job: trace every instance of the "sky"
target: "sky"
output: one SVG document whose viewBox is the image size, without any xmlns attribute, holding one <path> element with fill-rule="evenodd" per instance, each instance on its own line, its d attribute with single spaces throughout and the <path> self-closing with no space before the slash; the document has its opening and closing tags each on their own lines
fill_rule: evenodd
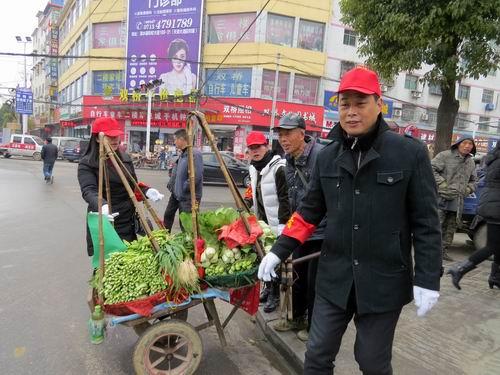
<svg viewBox="0 0 500 375">
<path fill-rule="evenodd" d="M 0 52 L 7 52 L 24 53 L 24 48 L 23 43 L 16 42 L 15 35 L 23 37 L 31 35 L 37 26 L 37 20 L 36 15 L 38 11 L 43 11 L 49 0 L 23 0 L 5 1 L 0 1 Z M 18 83 L 22 86 L 24 82 L 24 57 L 11 57 L 0 55 L 0 102 L 6 101 L 8 92 L 4 87 L 16 87 Z M 32 53 L 32 43 L 26 44 L 26 53 Z M 32 59 L 27 57 L 28 74 L 32 64 Z"/>
</svg>

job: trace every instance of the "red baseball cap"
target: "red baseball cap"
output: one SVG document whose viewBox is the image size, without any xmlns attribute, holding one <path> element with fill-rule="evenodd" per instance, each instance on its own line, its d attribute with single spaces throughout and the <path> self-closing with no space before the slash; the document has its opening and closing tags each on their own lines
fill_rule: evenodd
<svg viewBox="0 0 500 375">
<path fill-rule="evenodd" d="M 350 90 L 357 91 L 369 95 L 375 94 L 382 97 L 381 92 L 379 80 L 376 72 L 373 71 L 364 67 L 357 67 L 352 69 L 345 73 L 341 80 L 338 92 L 339 93 Z"/>
<path fill-rule="evenodd" d="M 98 134 L 102 132 L 107 136 L 111 137 L 120 136 L 124 134 L 123 130 L 122 130 L 120 125 L 116 119 L 109 117 L 102 117 L 95 120 L 92 126 L 92 134 Z"/>
<path fill-rule="evenodd" d="M 265 145 L 269 142 L 265 136 L 262 132 L 257 131 L 253 131 L 249 133 L 248 134 L 246 140 L 247 148 L 248 146 L 257 145 Z"/>
</svg>

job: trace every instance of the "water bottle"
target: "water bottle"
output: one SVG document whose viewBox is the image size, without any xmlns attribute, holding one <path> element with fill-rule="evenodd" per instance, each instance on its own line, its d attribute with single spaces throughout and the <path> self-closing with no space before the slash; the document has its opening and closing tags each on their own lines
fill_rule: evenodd
<svg viewBox="0 0 500 375">
<path fill-rule="evenodd" d="M 99 344 L 104 341 L 104 337 L 105 323 L 104 314 L 100 305 L 96 305 L 94 310 L 89 321 L 89 329 L 90 339 L 92 344 Z"/>
</svg>

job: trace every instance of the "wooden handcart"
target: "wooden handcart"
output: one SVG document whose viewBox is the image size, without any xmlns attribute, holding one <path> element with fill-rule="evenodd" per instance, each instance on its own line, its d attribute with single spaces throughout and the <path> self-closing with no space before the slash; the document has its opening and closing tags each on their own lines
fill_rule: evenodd
<svg viewBox="0 0 500 375">
<path fill-rule="evenodd" d="M 134 350 L 133 359 L 134 368 L 137 374 L 185 375 L 194 373 L 201 362 L 203 351 L 202 341 L 199 332 L 206 328 L 214 326 L 222 346 L 227 346 L 224 329 L 244 301 L 245 296 L 235 305 L 222 323 L 215 305 L 216 297 L 229 303 L 230 299 L 228 290 L 216 288 L 208 288 L 199 294 L 191 295 L 184 301 L 178 304 L 166 302 L 154 307 L 150 316 L 146 317 L 136 314 L 124 316 L 108 316 L 110 326 L 121 324 L 132 327 L 139 337 Z M 136 191 L 141 191 L 137 182 L 129 173 L 101 133 L 99 136 L 100 144 L 98 204 L 99 208 L 99 251 L 100 257 L 99 274 L 100 286 L 98 290 L 103 291 L 103 278 L 105 273 L 102 219 L 103 186 L 105 186 L 109 198 L 109 185 L 104 164 L 108 158 L 118 173 L 136 209 L 140 221 L 154 249 L 159 252 L 159 247 L 152 234 L 152 229 L 143 208 L 139 203 L 130 185 L 135 186 Z M 200 126 L 206 135 L 218 160 L 243 222 L 249 234 L 250 226 L 246 215 L 249 211 L 216 146 L 214 137 L 202 112 L 192 111 L 187 117 L 188 149 L 188 162 L 192 205 L 193 239 L 195 246 L 199 235 L 198 222 L 198 203 L 195 197 L 195 173 L 193 153 L 193 142 L 195 127 Z M 187 323 L 188 309 L 202 304 L 208 321 L 196 326 Z M 159 228 L 164 228 L 163 224 L 144 196 L 142 196 L 144 205 Z M 103 296 L 92 290 L 88 297 L 89 306 L 93 312 L 94 302 L 103 304 Z M 260 259 L 264 256 L 261 244 L 257 241 L 255 248 Z M 251 288 L 247 288 L 245 292 L 249 292 Z"/>
</svg>

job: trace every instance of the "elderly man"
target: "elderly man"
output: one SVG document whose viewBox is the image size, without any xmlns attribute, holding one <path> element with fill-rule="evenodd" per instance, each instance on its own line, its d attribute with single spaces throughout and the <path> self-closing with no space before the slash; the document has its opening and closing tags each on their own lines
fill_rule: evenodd
<svg viewBox="0 0 500 375">
<path fill-rule="evenodd" d="M 292 216 L 272 250 L 263 259 L 259 268 L 259 277 L 265 281 L 274 274 L 274 268 L 307 239 L 326 215 L 325 236 L 318 265 L 315 303 L 303 374 L 311 375 L 332 374 L 335 359 L 348 323 L 354 318 L 357 332 L 354 353 L 363 374 L 392 374 L 391 362 L 393 337 L 402 307 L 415 299 L 418 317 L 425 315 L 438 300 L 441 269 L 441 237 L 437 207 L 437 192 L 426 147 L 418 140 L 391 132 L 381 113 L 383 103 L 377 74 L 369 69 L 357 67 L 344 74 L 339 87 L 339 107 L 340 123 L 333 128 L 330 135 L 332 142 L 320 150 L 305 198 Z M 412 258 L 412 243 L 415 252 Z"/>
</svg>

